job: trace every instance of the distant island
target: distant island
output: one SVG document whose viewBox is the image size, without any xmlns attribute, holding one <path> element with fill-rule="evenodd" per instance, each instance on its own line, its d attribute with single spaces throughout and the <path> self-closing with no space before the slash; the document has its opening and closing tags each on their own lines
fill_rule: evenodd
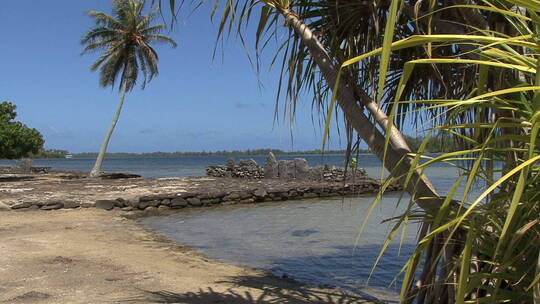
<svg viewBox="0 0 540 304">
<path fill-rule="evenodd" d="M 226 150 L 191 152 L 162 152 L 136 153 L 121 152 L 119 153 L 106 153 L 107 158 L 145 157 L 170 157 L 193 156 L 232 156 L 255 155 L 265 155 L 271 152 L 278 155 L 312 154 L 316 155 L 325 154 L 345 154 L 347 150 L 327 150 L 323 151 L 319 149 L 315 150 L 295 151 L 285 151 L 278 149 L 273 149 L 267 148 L 265 149 L 257 149 L 235 150 L 230 151 Z M 66 150 L 50 149 L 45 149 L 29 157 L 34 159 L 45 158 L 70 158 L 96 158 L 98 153 L 96 152 L 71 153 Z M 439 153 L 449 151 L 457 145 L 449 137 L 443 138 L 434 137 L 429 139 L 424 153 Z M 420 137 L 415 137 L 405 136 L 410 146 L 412 151 L 417 151 L 421 144 L 424 138 Z M 371 151 L 367 149 L 354 150 L 353 154 L 359 153 L 363 154 L 367 153 L 371 154 Z"/>
<path fill-rule="evenodd" d="M 346 150 L 325 150 L 324 152 L 321 150 L 293 151 L 285 151 L 277 149 L 249 149 L 245 150 L 235 150 L 229 151 L 225 150 L 215 151 L 189 152 L 161 152 L 139 153 L 129 153 L 125 152 L 115 153 L 107 153 L 106 158 L 147 157 L 170 157 L 193 156 L 232 156 L 255 155 L 267 155 L 270 151 L 276 155 L 316 154 L 345 154 Z M 67 155 L 70 158 L 96 158 L 98 153 L 96 152 L 70 153 L 65 150 L 44 150 L 39 153 L 33 155 L 30 157 L 35 159 L 44 158 L 66 158 Z M 358 153 L 372 153 L 368 150 L 359 150 Z"/>
</svg>

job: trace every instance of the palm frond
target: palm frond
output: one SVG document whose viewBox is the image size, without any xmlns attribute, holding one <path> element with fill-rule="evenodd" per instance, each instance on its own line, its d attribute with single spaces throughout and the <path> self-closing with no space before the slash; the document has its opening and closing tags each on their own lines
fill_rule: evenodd
<svg viewBox="0 0 540 304">
<path fill-rule="evenodd" d="M 129 91 L 136 85 L 139 75 L 138 71 L 141 70 L 144 77 L 142 84 L 143 89 L 158 73 L 158 58 L 157 53 L 150 44 L 159 43 L 168 44 L 176 48 L 176 42 L 171 38 L 159 33 L 166 28 L 161 24 L 153 24 L 157 16 L 155 10 L 143 16 L 145 1 L 121 0 L 113 0 L 114 7 L 112 15 L 96 11 L 87 11 L 88 15 L 94 19 L 96 26 L 88 31 L 80 41 L 85 47 L 82 54 L 92 51 L 99 51 L 104 52 L 91 67 L 91 71 L 100 70 L 100 85 L 106 87 L 119 83 L 119 89 Z"/>
</svg>

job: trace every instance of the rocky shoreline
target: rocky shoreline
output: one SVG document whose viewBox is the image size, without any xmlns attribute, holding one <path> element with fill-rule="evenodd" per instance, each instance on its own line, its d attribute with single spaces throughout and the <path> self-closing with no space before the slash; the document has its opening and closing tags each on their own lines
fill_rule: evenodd
<svg viewBox="0 0 540 304">
<path fill-rule="evenodd" d="M 380 181 L 367 177 L 345 182 L 336 182 L 290 179 L 244 179 L 220 177 L 160 178 L 134 178 L 94 179 L 86 178 L 86 174 L 81 172 L 50 172 L 48 173 L 23 175 L 19 174 L 2 175 L 0 187 L 0 210 L 49 210 L 83 208 L 97 208 L 107 210 L 112 210 L 156 212 L 177 209 L 236 204 L 251 204 L 261 202 L 295 200 L 323 197 L 345 196 L 375 193 L 379 191 L 381 185 Z M 386 191 L 400 190 L 398 185 L 391 185 Z"/>
</svg>

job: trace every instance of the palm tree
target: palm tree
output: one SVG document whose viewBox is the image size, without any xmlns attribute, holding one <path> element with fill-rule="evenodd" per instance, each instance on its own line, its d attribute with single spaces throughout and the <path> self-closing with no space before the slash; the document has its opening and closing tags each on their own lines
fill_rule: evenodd
<svg viewBox="0 0 540 304">
<path fill-rule="evenodd" d="M 85 46 L 83 54 L 93 51 L 100 51 L 102 54 L 90 68 L 93 72 L 99 69 L 100 77 L 100 86 L 105 87 L 114 87 L 119 77 L 118 85 L 120 94 L 120 101 L 110 126 L 106 134 L 94 166 L 90 173 L 90 177 L 96 177 L 100 175 L 102 163 L 110 138 L 119 118 L 126 94 L 132 90 L 136 84 L 139 76 L 139 71 L 143 73 L 142 88 L 158 74 L 158 54 L 151 45 L 155 43 L 166 43 L 176 48 L 176 42 L 172 39 L 159 33 L 167 27 L 163 24 L 153 24 L 157 13 L 153 11 L 147 15 L 142 14 L 145 2 L 129 0 L 113 0 L 113 9 L 112 16 L 98 11 L 86 11 L 88 15 L 94 19 L 96 25 L 88 31 L 81 40 L 81 44 Z"/>
</svg>

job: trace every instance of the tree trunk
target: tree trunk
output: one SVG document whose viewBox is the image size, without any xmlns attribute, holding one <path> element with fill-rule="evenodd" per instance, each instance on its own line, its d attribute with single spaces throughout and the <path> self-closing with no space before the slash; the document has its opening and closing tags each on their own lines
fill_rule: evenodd
<svg viewBox="0 0 540 304">
<path fill-rule="evenodd" d="M 101 168 L 102 164 L 111 136 L 118 121 L 123 105 L 126 93 L 124 88 L 122 88 L 121 93 L 120 101 L 117 108 L 115 115 L 103 141 L 101 148 L 93 168 L 90 173 L 90 177 L 98 177 L 101 173 Z"/>
<path fill-rule="evenodd" d="M 385 143 L 385 137 L 365 114 L 355 98 L 354 89 L 342 82 L 338 85 L 337 100 L 345 115 L 347 120 L 382 162 L 386 169 L 393 173 L 395 177 L 406 175 L 412 167 L 411 159 L 407 154 L 411 151 L 399 130 L 392 126 L 389 136 L 389 145 L 385 157 L 384 153 Z M 301 37 L 303 44 L 307 46 L 311 54 L 318 66 L 329 87 L 333 88 L 337 77 L 338 69 L 333 62 L 321 43 L 314 35 L 312 31 L 289 8 L 278 8 L 281 14 L 285 17 L 286 25 L 290 27 Z M 428 178 L 421 171 L 416 171 L 405 188 L 417 202 L 420 207 L 429 212 L 437 211 L 442 201 Z M 388 123 L 392 123 L 376 102 L 369 98 L 367 93 L 362 92 L 360 100 L 365 106 L 378 124 L 387 131 Z M 419 197 L 425 198 L 418 201 Z"/>
</svg>

